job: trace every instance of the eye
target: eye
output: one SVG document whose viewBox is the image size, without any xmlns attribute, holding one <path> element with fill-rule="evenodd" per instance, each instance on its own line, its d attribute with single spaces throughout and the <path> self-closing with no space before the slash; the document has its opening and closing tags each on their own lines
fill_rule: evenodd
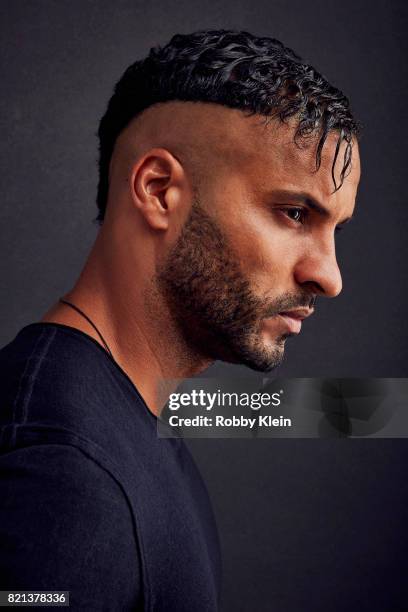
<svg viewBox="0 0 408 612">
<path fill-rule="evenodd" d="M 297 223 L 303 224 L 306 220 L 307 212 L 304 208 L 296 207 L 289 207 L 281 210 L 285 213 L 285 215 Z"/>
</svg>

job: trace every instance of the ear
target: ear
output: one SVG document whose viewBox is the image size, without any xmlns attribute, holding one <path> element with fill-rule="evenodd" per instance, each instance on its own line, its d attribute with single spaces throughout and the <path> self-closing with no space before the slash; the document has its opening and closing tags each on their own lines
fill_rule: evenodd
<svg viewBox="0 0 408 612">
<path fill-rule="evenodd" d="M 150 150 L 139 160 L 132 170 L 131 183 L 132 201 L 152 229 L 166 230 L 169 226 L 170 218 L 178 215 L 186 202 L 189 193 L 187 177 L 183 167 L 173 154 L 162 148 L 155 148 Z"/>
</svg>

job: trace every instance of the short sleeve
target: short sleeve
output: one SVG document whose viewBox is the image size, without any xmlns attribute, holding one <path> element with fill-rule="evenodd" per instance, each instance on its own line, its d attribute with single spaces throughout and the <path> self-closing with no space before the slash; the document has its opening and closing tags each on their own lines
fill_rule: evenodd
<svg viewBox="0 0 408 612">
<path fill-rule="evenodd" d="M 44 444 L 19 449 L 0 456 L 0 590 L 70 591 L 70 610 L 126 611 L 143 609 L 140 570 L 141 566 L 132 516 L 125 494 L 111 475 L 80 450 L 72 446 L 60 444 Z"/>
</svg>

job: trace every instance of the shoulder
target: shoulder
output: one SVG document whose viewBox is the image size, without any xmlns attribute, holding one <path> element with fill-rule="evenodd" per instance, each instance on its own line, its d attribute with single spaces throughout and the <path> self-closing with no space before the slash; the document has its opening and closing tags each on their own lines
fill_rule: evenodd
<svg viewBox="0 0 408 612">
<path fill-rule="evenodd" d="M 84 440 L 103 449 L 104 453 L 122 464 L 126 463 L 123 449 L 132 444 L 132 435 L 136 432 L 138 437 L 155 433 L 152 418 L 139 393 L 121 369 L 98 343 L 79 330 L 56 324 L 39 323 L 30 325 L 23 329 L 10 344 L 0 349 L 0 448 L 12 449 L 15 445 L 26 446 L 28 441 L 43 442 L 46 432 L 59 431 L 57 442 L 71 442 L 67 439 L 61 440 L 62 432 L 69 436 Z"/>
</svg>

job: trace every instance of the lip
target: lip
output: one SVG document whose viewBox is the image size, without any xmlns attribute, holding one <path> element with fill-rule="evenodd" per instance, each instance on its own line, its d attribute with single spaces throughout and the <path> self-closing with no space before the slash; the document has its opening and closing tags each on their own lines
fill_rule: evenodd
<svg viewBox="0 0 408 612">
<path fill-rule="evenodd" d="M 300 308 L 296 309 L 292 309 L 287 311 L 283 311 L 278 314 L 280 315 L 287 316 L 295 319 L 302 320 L 313 314 L 314 310 L 310 308 Z"/>
<path fill-rule="evenodd" d="M 295 334 L 299 334 L 301 330 L 302 325 L 302 321 L 313 313 L 313 309 L 303 308 L 299 308 L 279 313 L 278 315 L 285 323 L 291 333 Z"/>
<path fill-rule="evenodd" d="M 293 334 L 298 334 L 300 333 L 302 324 L 301 319 L 295 318 L 286 314 L 280 313 L 277 316 L 284 322 L 286 327 L 287 327 L 289 332 Z"/>
</svg>

